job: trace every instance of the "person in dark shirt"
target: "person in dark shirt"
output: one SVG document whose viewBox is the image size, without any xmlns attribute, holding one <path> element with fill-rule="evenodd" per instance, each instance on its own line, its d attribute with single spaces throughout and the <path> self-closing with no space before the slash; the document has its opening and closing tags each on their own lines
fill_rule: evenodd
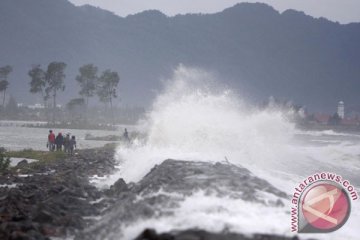
<svg viewBox="0 0 360 240">
<path fill-rule="evenodd" d="M 63 143 L 64 147 L 64 152 L 69 153 L 70 151 L 70 147 L 69 149 L 70 145 L 70 135 L 71 134 L 67 133 L 65 138 L 64 139 Z"/>
<path fill-rule="evenodd" d="M 75 136 L 72 136 L 69 143 L 69 151 L 70 155 L 73 155 L 74 154 L 74 150 L 76 147 L 76 141 Z"/>
<path fill-rule="evenodd" d="M 61 132 L 59 133 L 58 134 L 55 139 L 56 151 L 62 151 L 62 146 L 64 142 L 64 137 L 63 137 Z"/>
<path fill-rule="evenodd" d="M 126 142 L 130 142 L 130 140 L 128 132 L 126 128 L 125 128 L 123 136 L 123 138 Z"/>
</svg>

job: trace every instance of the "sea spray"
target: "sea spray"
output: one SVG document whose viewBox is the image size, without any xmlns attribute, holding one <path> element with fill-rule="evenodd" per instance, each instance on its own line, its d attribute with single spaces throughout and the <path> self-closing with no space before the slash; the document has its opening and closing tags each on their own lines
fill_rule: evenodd
<svg viewBox="0 0 360 240">
<path fill-rule="evenodd" d="M 179 66 L 175 71 L 172 79 L 166 82 L 163 92 L 155 99 L 154 103 L 145 120 L 141 121 L 147 134 L 146 142 L 135 144 L 129 148 L 119 147 L 116 156 L 120 164 L 120 171 L 109 179 L 107 183 L 112 183 L 122 176 L 127 182 L 138 181 L 155 165 L 168 158 L 184 160 L 211 161 L 222 161 L 226 159 L 235 164 L 254 164 L 265 166 L 279 158 L 280 149 L 291 139 L 295 126 L 287 120 L 282 111 L 272 109 L 262 110 L 249 108 L 234 91 L 219 86 L 212 75 L 203 70 Z"/>
</svg>

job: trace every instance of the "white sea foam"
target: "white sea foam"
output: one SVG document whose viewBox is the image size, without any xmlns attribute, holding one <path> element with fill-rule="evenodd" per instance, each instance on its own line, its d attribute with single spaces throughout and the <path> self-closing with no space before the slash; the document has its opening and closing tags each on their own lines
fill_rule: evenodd
<svg viewBox="0 0 360 240">
<path fill-rule="evenodd" d="M 28 164 L 29 163 L 30 163 L 38 161 L 39 160 L 34 159 L 24 158 L 17 158 L 14 157 L 10 158 L 10 166 L 13 167 L 15 166 L 20 162 L 24 160 L 26 160 Z"/>
<path fill-rule="evenodd" d="M 225 229 L 234 232 L 246 234 L 261 233 L 268 233 L 289 236 L 295 235 L 290 232 L 290 217 L 288 211 L 290 207 L 288 204 L 283 207 L 267 207 L 261 204 L 247 202 L 239 199 L 221 198 L 214 196 L 209 196 L 199 192 L 191 196 L 181 203 L 179 207 L 172 216 L 165 216 L 157 218 L 147 219 L 140 219 L 132 224 L 123 228 L 122 239 L 133 239 L 142 231 L 147 228 L 153 228 L 160 232 L 168 232 L 174 230 L 184 230 L 196 227 L 202 229 L 212 232 L 219 232 Z M 301 236 L 304 239 L 310 239 L 337 240 L 341 239 L 358 240 L 359 218 L 359 202 L 355 202 L 353 208 L 352 214 L 348 221 L 342 228 L 335 232 L 326 234 L 305 234 Z"/>
<path fill-rule="evenodd" d="M 279 208 L 273 207 L 266 207 L 262 204 L 246 202 L 240 199 L 234 199 L 226 197 L 220 198 L 216 196 L 207 195 L 202 192 L 198 192 L 184 200 L 176 210 L 173 216 L 166 216 L 154 219 L 140 220 L 124 228 L 123 235 L 124 239 L 132 239 L 141 232 L 144 228 L 154 228 L 162 232 L 174 230 L 183 230 L 196 227 L 213 232 L 217 232 L 226 229 L 235 232 L 239 232 L 248 234 L 256 232 L 289 234 L 287 230 L 288 226 L 284 223 L 277 227 L 273 221 L 283 221 L 288 222 L 288 217 L 286 212 L 288 209 L 284 207 Z"/>
<path fill-rule="evenodd" d="M 297 130 L 296 133 L 308 135 L 315 136 L 348 136 L 360 138 L 360 135 L 358 134 L 354 134 L 341 132 L 337 132 L 333 130 L 329 130 L 315 131 L 309 131 L 311 130 L 305 131 L 301 130 Z"/>
<path fill-rule="evenodd" d="M 14 184 L 0 184 L 0 188 L 7 188 L 12 189 L 10 188 L 15 188 L 20 185 L 18 184 L 12 183 Z"/>
<path fill-rule="evenodd" d="M 120 177 L 124 178 L 127 182 L 140 180 L 153 166 L 168 158 L 187 160 L 210 161 L 222 161 L 226 157 L 231 162 L 236 164 L 265 166 L 276 161 L 284 151 L 278 151 L 293 137 L 294 125 L 285 119 L 287 115 L 277 110 L 256 110 L 249 108 L 230 90 L 217 87 L 209 73 L 196 69 L 189 69 L 181 66 L 175 72 L 173 79 L 167 84 L 163 93 L 159 95 L 153 105 L 152 109 L 148 114 L 146 120 L 142 122 L 148 135 L 146 142 L 139 142 L 130 148 L 119 147 L 116 156 L 120 163 L 121 169 L 117 174 L 108 179 L 108 184 L 112 183 Z"/>
</svg>

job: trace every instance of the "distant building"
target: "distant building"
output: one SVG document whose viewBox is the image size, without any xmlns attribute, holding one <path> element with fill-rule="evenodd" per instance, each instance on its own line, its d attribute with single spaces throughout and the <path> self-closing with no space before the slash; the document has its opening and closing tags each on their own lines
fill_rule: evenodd
<svg viewBox="0 0 360 240">
<path fill-rule="evenodd" d="M 338 104 L 337 112 L 338 116 L 342 119 L 344 119 L 345 115 L 344 102 L 342 101 L 341 100 Z"/>
<path fill-rule="evenodd" d="M 315 113 L 317 114 L 314 114 L 314 120 L 319 123 L 322 124 L 326 125 L 329 122 L 331 115 L 319 113 Z"/>
<path fill-rule="evenodd" d="M 42 104 L 37 103 L 33 105 L 28 105 L 28 108 L 33 109 L 43 109 L 46 107 Z"/>
<path fill-rule="evenodd" d="M 342 125 L 351 126 L 359 126 L 360 124 L 360 120 L 356 118 L 345 118 L 347 119 L 342 119 L 341 123 Z"/>
</svg>

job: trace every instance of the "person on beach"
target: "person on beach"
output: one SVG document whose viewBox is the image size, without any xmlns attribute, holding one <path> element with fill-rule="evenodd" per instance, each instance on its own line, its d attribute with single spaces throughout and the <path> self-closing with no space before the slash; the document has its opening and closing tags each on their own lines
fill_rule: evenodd
<svg viewBox="0 0 360 240">
<path fill-rule="evenodd" d="M 56 147 L 56 151 L 62 151 L 62 146 L 64 141 L 64 137 L 63 137 L 61 132 L 56 136 L 55 143 Z"/>
<path fill-rule="evenodd" d="M 130 142 L 130 140 L 127 129 L 125 128 L 123 136 L 123 138 L 126 142 Z"/>
<path fill-rule="evenodd" d="M 49 149 L 49 151 L 54 151 L 55 149 L 55 135 L 52 130 L 49 130 L 48 141 L 47 146 Z"/>
<path fill-rule="evenodd" d="M 74 154 L 74 150 L 76 147 L 76 141 L 75 136 L 72 136 L 69 143 L 69 151 L 70 155 L 73 155 Z"/>
<path fill-rule="evenodd" d="M 67 153 L 69 153 L 70 139 L 70 135 L 71 134 L 67 133 L 65 138 L 64 139 L 63 143 L 64 147 L 64 151 Z"/>
</svg>

